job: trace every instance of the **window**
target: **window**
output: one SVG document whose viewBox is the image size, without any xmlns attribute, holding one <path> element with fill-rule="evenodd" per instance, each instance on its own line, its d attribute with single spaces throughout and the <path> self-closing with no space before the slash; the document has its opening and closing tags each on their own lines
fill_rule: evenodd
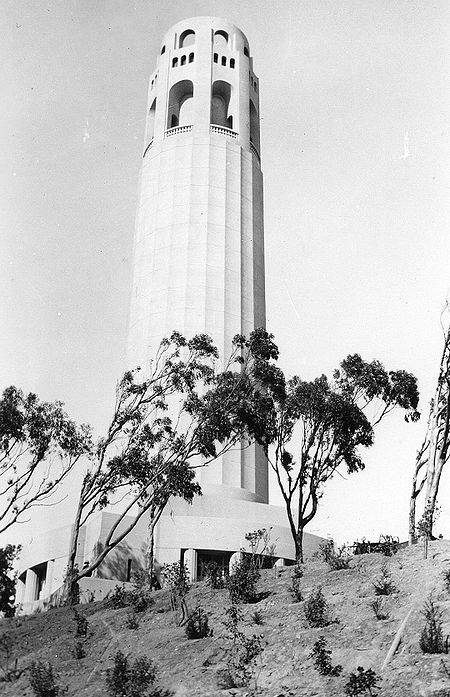
<svg viewBox="0 0 450 697">
<path fill-rule="evenodd" d="M 226 56 L 222 56 L 221 61 L 222 66 L 226 66 Z"/>
<path fill-rule="evenodd" d="M 234 69 L 235 67 L 235 60 L 236 59 L 232 58 L 230 60 L 230 68 Z"/>
<path fill-rule="evenodd" d="M 183 48 L 187 46 L 192 45 L 195 41 L 195 32 L 192 30 L 188 29 L 183 32 L 180 36 L 179 44 L 179 48 Z"/>
<path fill-rule="evenodd" d="M 178 59 L 176 56 L 174 59 L 173 57 L 172 63 L 172 67 L 177 67 L 178 65 Z"/>
<path fill-rule="evenodd" d="M 214 53 L 213 59 L 215 63 L 218 63 L 218 54 L 216 53 Z"/>
<path fill-rule="evenodd" d="M 245 45 L 243 51 L 245 56 L 249 57 L 249 52 L 247 47 Z"/>
<path fill-rule="evenodd" d="M 127 568 L 126 577 L 126 581 L 129 582 L 131 581 L 132 563 L 132 559 L 128 559 L 127 562 Z"/>
<path fill-rule="evenodd" d="M 183 55 L 180 62 L 181 66 L 185 65 L 186 63 L 186 55 Z"/>
<path fill-rule="evenodd" d="M 161 55 L 163 55 L 164 54 L 166 49 L 165 45 L 163 45 L 161 51 Z"/>
<path fill-rule="evenodd" d="M 194 53 L 190 53 L 189 56 L 189 63 L 192 63 L 194 60 Z"/>
</svg>

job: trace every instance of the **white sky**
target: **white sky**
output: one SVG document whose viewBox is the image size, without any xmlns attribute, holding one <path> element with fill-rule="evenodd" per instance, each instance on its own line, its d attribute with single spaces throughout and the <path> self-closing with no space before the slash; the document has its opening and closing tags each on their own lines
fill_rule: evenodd
<svg viewBox="0 0 450 697">
<path fill-rule="evenodd" d="M 246 32 L 260 81 L 263 171 L 265 178 L 266 273 L 268 328 L 281 348 L 281 368 L 307 379 L 332 371 L 348 353 L 359 352 L 366 359 L 380 358 L 388 369 L 405 368 L 418 376 L 424 418 L 416 425 L 407 425 L 398 414 L 379 429 L 363 473 L 333 482 L 309 531 L 334 535 L 340 542 L 387 533 L 406 537 L 410 482 L 415 453 L 423 437 L 428 404 L 434 390 L 442 344 L 440 312 L 449 291 L 449 47 L 450 7 L 446 1 L 382 0 L 248 0 L 146 1 L 4 0 L 0 20 L 5 38 L 0 50 L 5 77 L 0 129 L 2 136 L 0 322 L 0 388 L 15 384 L 48 400 L 61 399 L 73 418 L 93 424 L 100 433 L 113 406 L 114 385 L 123 368 L 131 274 L 132 239 L 143 139 L 148 78 L 154 66 L 163 33 L 174 23 L 189 16 L 207 14 L 227 17 Z M 53 526 L 55 509 L 41 509 L 38 518 L 42 525 Z M 450 512 L 444 506 L 439 528 L 450 538 Z M 450 473 L 442 483 L 441 504 L 449 500 Z M 27 528 L 23 526 L 7 537 L 10 542 L 27 537 Z"/>
</svg>

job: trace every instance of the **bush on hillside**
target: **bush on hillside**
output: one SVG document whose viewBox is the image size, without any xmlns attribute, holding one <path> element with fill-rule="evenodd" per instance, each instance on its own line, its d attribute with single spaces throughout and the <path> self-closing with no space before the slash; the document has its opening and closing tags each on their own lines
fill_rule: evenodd
<svg viewBox="0 0 450 697">
<path fill-rule="evenodd" d="M 377 683 L 382 679 L 371 669 L 364 670 L 360 665 L 357 669 L 357 673 L 352 673 L 349 675 L 349 679 L 344 688 L 345 694 L 352 696 L 363 695 L 365 694 L 374 697 L 378 694 Z"/>
<path fill-rule="evenodd" d="M 378 620 L 385 620 L 389 618 L 389 613 L 385 612 L 382 598 L 378 597 L 371 603 L 371 607 L 375 615 Z"/>
<path fill-rule="evenodd" d="M 241 560 L 234 565 L 231 573 L 227 580 L 227 584 L 232 604 L 247 603 L 255 602 L 257 598 L 257 593 L 256 589 L 258 581 L 260 577 L 260 571 L 252 562 L 252 557 L 248 556 L 244 554 Z"/>
<path fill-rule="evenodd" d="M 209 627 L 207 614 L 201 607 L 197 607 L 189 617 L 185 626 L 185 633 L 188 639 L 197 639 L 212 636 L 213 632 Z"/>
<path fill-rule="evenodd" d="M 336 551 L 332 540 L 328 540 L 320 544 L 317 555 L 321 560 L 328 564 L 330 570 L 335 571 L 349 568 L 351 557 L 345 555 L 345 547 L 341 547 Z"/>
<path fill-rule="evenodd" d="M 395 585 L 392 580 L 391 575 L 389 571 L 386 566 L 383 566 L 381 570 L 380 576 L 373 582 L 374 589 L 376 595 L 389 595 L 393 593 L 396 589 Z"/>
<path fill-rule="evenodd" d="M 328 625 L 332 622 L 329 617 L 328 607 L 328 603 L 322 592 L 320 587 L 313 590 L 308 598 L 305 602 L 304 609 L 305 617 L 311 627 L 323 627 Z"/>
<path fill-rule="evenodd" d="M 145 695 L 152 697 L 158 695 L 159 691 L 152 689 L 156 676 L 156 670 L 152 661 L 143 656 L 136 658 L 132 664 L 127 656 L 119 650 L 114 657 L 114 667 L 106 671 L 106 681 L 108 693 L 112 697 L 142 697 Z"/>
<path fill-rule="evenodd" d="M 46 663 L 39 661 L 35 662 L 33 661 L 30 666 L 29 673 L 30 685 L 34 693 L 35 697 L 56 697 L 63 692 L 57 676 L 54 671 L 51 663 Z"/>
<path fill-rule="evenodd" d="M 243 615 L 239 607 L 233 605 L 226 610 L 227 619 L 224 623 L 228 633 L 228 646 L 226 647 L 228 668 L 221 674 L 221 686 L 225 688 L 242 687 L 248 685 L 252 679 L 256 682 L 256 662 L 257 658 L 264 649 L 263 645 L 262 636 L 254 635 L 248 636 L 239 630 L 239 624 L 243 619 Z"/>
<path fill-rule="evenodd" d="M 340 675 L 342 671 L 342 666 L 340 665 L 332 666 L 331 658 L 332 652 L 327 647 L 326 641 L 324 636 L 320 636 L 313 646 L 313 648 L 310 657 L 313 658 L 315 667 L 321 675 L 324 675 L 332 677 L 336 677 Z"/>
<path fill-rule="evenodd" d="M 442 622 L 442 614 L 434 602 L 431 595 L 425 603 L 422 614 L 425 618 L 425 625 L 421 632 L 420 643 L 420 647 L 423 653 L 433 654 L 448 653 L 448 636 L 444 641 Z"/>
</svg>

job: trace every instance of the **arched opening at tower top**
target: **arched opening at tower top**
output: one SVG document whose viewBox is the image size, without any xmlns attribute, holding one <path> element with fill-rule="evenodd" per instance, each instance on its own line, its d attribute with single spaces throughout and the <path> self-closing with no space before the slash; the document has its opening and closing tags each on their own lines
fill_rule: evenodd
<svg viewBox="0 0 450 697">
<path fill-rule="evenodd" d="M 179 48 L 183 48 L 187 46 L 191 45 L 195 43 L 195 32 L 192 30 L 188 29 L 183 32 L 180 36 L 179 41 Z"/>
<path fill-rule="evenodd" d="M 217 125 L 227 128 L 233 129 L 233 116 L 229 113 L 229 109 L 231 97 L 231 85 L 224 81 L 214 81 L 212 86 L 211 99 L 211 103 L 210 124 Z"/>
<path fill-rule="evenodd" d="M 228 33 L 222 30 L 219 30 L 214 33 L 214 47 L 217 48 L 226 48 L 228 44 L 229 37 Z"/>
<path fill-rule="evenodd" d="M 189 125 L 193 124 L 193 83 L 189 80 L 182 80 L 171 87 L 169 94 L 167 121 L 167 129 L 178 126 Z"/>
</svg>

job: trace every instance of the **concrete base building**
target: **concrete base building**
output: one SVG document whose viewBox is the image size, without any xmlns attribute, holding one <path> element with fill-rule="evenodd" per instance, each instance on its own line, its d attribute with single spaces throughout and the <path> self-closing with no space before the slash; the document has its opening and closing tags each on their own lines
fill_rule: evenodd
<svg viewBox="0 0 450 697">
<path fill-rule="evenodd" d="M 265 326 L 264 230 L 259 113 L 259 85 L 245 34 L 227 20 L 211 17 L 197 17 L 175 24 L 164 37 L 155 69 L 150 78 L 146 129 L 134 247 L 134 272 L 130 316 L 127 367 L 148 366 L 162 339 L 177 330 L 189 338 L 200 332 L 210 335 L 225 361 L 231 350 L 233 337 Z M 171 501 L 156 530 L 155 555 L 161 564 L 181 560 L 188 564 L 193 579 L 201 575 L 202 562 L 214 559 L 226 566 L 231 555 L 245 545 L 245 533 L 262 528 L 270 529 L 278 560 L 294 560 L 294 547 L 284 508 L 268 505 L 268 463 L 260 447 L 234 448 L 199 472 L 203 494 L 190 505 L 180 500 Z M 68 553 L 62 538 L 70 536 L 68 530 L 56 533 L 49 549 L 47 537 L 22 554 L 18 602 L 31 603 L 53 592 L 62 581 L 62 569 Z M 110 555 L 98 570 L 97 578 L 128 580 L 135 565 L 142 564 L 148 524 L 143 519 L 130 538 Z M 79 565 L 90 559 L 94 546 L 102 543 L 114 513 L 101 512 L 87 525 L 80 542 Z M 321 539 L 307 534 L 305 548 L 308 555 Z"/>
</svg>

